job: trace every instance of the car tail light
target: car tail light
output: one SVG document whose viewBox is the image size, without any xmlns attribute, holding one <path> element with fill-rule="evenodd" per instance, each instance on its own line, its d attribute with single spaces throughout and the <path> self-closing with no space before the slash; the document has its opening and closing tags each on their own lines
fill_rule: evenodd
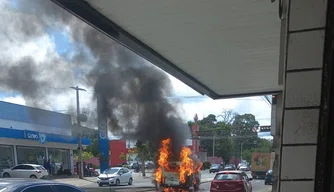
<svg viewBox="0 0 334 192">
<path fill-rule="evenodd" d="M 41 171 L 40 170 L 36 170 L 36 173 L 41 173 Z"/>
</svg>

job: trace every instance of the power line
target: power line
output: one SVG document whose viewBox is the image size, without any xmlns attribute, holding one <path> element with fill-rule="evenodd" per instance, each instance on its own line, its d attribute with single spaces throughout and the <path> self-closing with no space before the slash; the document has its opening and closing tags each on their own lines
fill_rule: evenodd
<svg viewBox="0 0 334 192">
<path fill-rule="evenodd" d="M 266 99 L 263 97 L 261 97 L 263 101 L 267 104 L 269 104 L 267 105 L 271 107 L 271 105 L 272 104 L 268 103 L 267 99 Z"/>
</svg>

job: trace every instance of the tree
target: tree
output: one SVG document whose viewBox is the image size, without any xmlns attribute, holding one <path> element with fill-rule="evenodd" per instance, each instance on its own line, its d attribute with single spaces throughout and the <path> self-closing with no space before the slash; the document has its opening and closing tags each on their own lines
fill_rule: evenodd
<svg viewBox="0 0 334 192">
<path fill-rule="evenodd" d="M 254 152 L 268 153 L 272 151 L 272 141 L 265 139 L 258 138 L 256 147 L 255 148 L 251 148 L 243 151 L 243 159 L 249 162 L 251 162 L 252 154 Z"/>
<path fill-rule="evenodd" d="M 94 155 L 90 152 L 85 151 L 82 153 L 82 157 L 83 161 L 89 160 L 90 159 L 94 157 Z M 78 155 L 75 155 L 74 158 L 77 162 L 78 159 Z"/>
<path fill-rule="evenodd" d="M 250 114 L 248 114 L 238 115 L 240 114 L 236 115 L 232 124 L 232 129 L 233 127 L 232 133 L 233 135 L 238 136 L 252 135 L 257 136 L 257 133 L 253 131 L 253 128 L 259 126 L 259 122 L 257 121 L 256 120 L 254 115 Z"/>
<path fill-rule="evenodd" d="M 154 155 L 154 154 L 151 149 L 152 149 L 152 145 L 148 143 L 143 143 L 142 141 L 138 140 L 137 141 L 135 146 L 137 154 L 141 161 L 141 166 L 142 176 L 146 176 L 145 169 L 145 160 L 152 160 Z"/>
<path fill-rule="evenodd" d="M 198 121 L 199 128 L 200 132 L 200 134 L 207 137 L 213 137 L 214 136 L 220 139 L 215 139 L 215 156 L 221 157 L 226 161 L 227 161 L 231 158 L 233 150 L 233 144 L 230 138 L 231 134 L 231 126 L 229 122 L 219 121 L 217 121 L 217 119 L 215 115 L 211 114 L 201 120 Z M 202 139 L 204 140 L 200 140 L 200 146 L 208 152 L 208 155 L 212 156 L 213 154 L 213 139 Z"/>
<path fill-rule="evenodd" d="M 237 114 L 234 119 L 233 123 L 232 124 L 232 135 L 234 138 L 233 140 L 234 144 L 234 148 L 240 150 L 236 150 L 237 154 L 236 155 L 240 157 L 241 155 L 241 145 L 243 145 L 243 149 L 246 150 L 252 148 L 252 145 L 258 141 L 257 132 L 253 129 L 259 126 L 258 122 L 253 114 L 245 114 L 241 115 Z"/>
<path fill-rule="evenodd" d="M 95 133 L 94 131 L 94 134 L 89 137 L 91 141 L 91 144 L 90 145 L 86 147 L 85 151 L 92 153 L 94 157 L 98 157 L 99 155 L 99 142 L 98 144 L 99 140 L 98 142 L 99 134 L 97 130 Z"/>
<path fill-rule="evenodd" d="M 232 125 L 233 121 L 234 123 L 235 118 L 238 114 L 232 110 L 226 109 L 224 109 L 221 114 L 216 117 L 220 117 L 222 118 L 221 122 L 223 122 L 229 125 Z"/>
<path fill-rule="evenodd" d="M 122 152 L 119 157 L 121 161 L 122 159 L 123 161 L 126 160 L 126 155 Z"/>
</svg>

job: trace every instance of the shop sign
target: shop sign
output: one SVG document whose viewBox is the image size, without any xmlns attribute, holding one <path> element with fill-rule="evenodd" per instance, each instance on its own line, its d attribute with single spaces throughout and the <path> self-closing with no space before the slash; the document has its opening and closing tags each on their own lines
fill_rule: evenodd
<svg viewBox="0 0 334 192">
<path fill-rule="evenodd" d="M 38 140 L 39 138 L 39 137 L 38 133 L 31 132 L 27 132 L 26 135 L 27 138 L 29 139 Z"/>
<path fill-rule="evenodd" d="M 41 144 L 45 144 L 46 142 L 46 134 L 44 133 L 39 133 L 39 139 Z"/>
<path fill-rule="evenodd" d="M 25 137 L 28 139 L 35 140 L 39 140 L 41 144 L 42 144 L 46 143 L 47 137 L 45 133 L 41 133 L 32 131 L 25 131 Z"/>
</svg>

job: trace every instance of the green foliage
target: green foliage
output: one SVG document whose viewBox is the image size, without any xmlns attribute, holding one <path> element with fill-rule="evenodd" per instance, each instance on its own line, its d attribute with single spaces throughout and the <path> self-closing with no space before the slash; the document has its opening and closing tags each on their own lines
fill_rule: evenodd
<svg viewBox="0 0 334 192">
<path fill-rule="evenodd" d="M 210 169 L 211 165 L 211 163 L 206 161 L 207 162 L 203 162 L 202 170 L 205 170 Z"/>
<path fill-rule="evenodd" d="M 122 152 L 119 157 L 121 161 L 122 160 L 126 160 L 126 155 Z"/>
<path fill-rule="evenodd" d="M 92 145 L 87 146 L 85 150 L 86 151 L 92 153 L 94 157 L 98 157 L 99 155 L 99 148 L 98 139 L 99 135 L 97 134 L 99 134 L 97 130 L 93 135 L 90 136 L 91 144 Z"/>
<path fill-rule="evenodd" d="M 201 133 L 205 133 L 205 134 L 213 136 L 214 135 L 220 138 L 215 140 L 215 156 L 221 157 L 225 160 L 227 161 L 232 157 L 233 151 L 233 141 L 230 139 L 232 128 L 228 120 L 227 122 L 221 121 L 217 121 L 217 117 L 211 114 L 201 120 L 198 121 L 199 129 Z M 200 141 L 201 148 L 202 147 L 207 151 L 209 156 L 213 156 L 213 139 L 204 139 Z M 229 116 L 226 114 L 222 114 L 224 115 L 219 115 L 221 116 L 225 119 L 230 119 L 228 118 L 224 118 Z M 230 111 L 226 111 L 226 113 L 230 113 Z"/>
<path fill-rule="evenodd" d="M 236 113 L 231 110 L 224 110 L 221 115 L 216 116 L 211 114 L 198 121 L 199 129 L 201 134 L 205 134 L 206 137 L 211 137 L 215 136 L 220 139 L 215 139 L 215 156 L 221 157 L 226 163 L 230 160 L 232 156 L 241 157 L 241 144 L 243 149 L 243 159 L 248 160 L 252 151 L 255 147 L 260 152 L 270 152 L 271 146 L 270 141 L 263 139 L 257 138 L 257 132 L 253 132 L 253 128 L 259 126 L 259 122 L 257 121 L 254 115 L 250 114 L 245 114 L 241 115 Z M 200 142 L 201 147 L 208 152 L 208 156 L 212 156 L 213 152 L 213 139 L 201 139 Z M 194 122 L 189 121 L 188 124 L 190 128 Z"/>
<path fill-rule="evenodd" d="M 266 153 L 271 152 L 272 148 L 272 141 L 271 141 L 264 139 L 259 138 L 257 142 L 258 143 L 256 147 L 257 148 L 251 148 L 243 151 L 243 159 L 249 162 L 251 162 L 252 153 L 255 152 L 259 152 Z"/>
<path fill-rule="evenodd" d="M 82 153 L 82 157 L 83 161 L 89 160 L 90 159 L 94 157 L 94 155 L 90 152 L 85 151 Z M 78 160 L 78 155 L 75 155 L 74 158 L 76 160 Z"/>
<path fill-rule="evenodd" d="M 155 155 L 155 152 L 153 152 L 153 148 L 151 144 L 149 143 L 143 143 L 143 142 L 138 140 L 136 143 L 135 148 L 134 148 L 137 154 L 137 156 L 141 159 L 142 157 L 144 161 L 149 160 L 147 161 L 152 161 Z"/>
</svg>

